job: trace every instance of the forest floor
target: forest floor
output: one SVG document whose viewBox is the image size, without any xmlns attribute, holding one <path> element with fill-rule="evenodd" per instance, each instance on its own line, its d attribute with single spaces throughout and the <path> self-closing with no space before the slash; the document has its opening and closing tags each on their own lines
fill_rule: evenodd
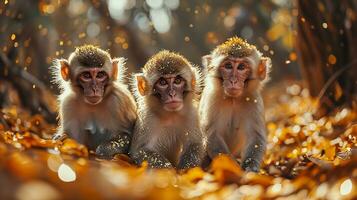
<svg viewBox="0 0 357 200">
<path fill-rule="evenodd" d="M 346 108 L 337 110 L 334 114 L 317 119 L 312 114 L 316 104 L 309 96 L 307 90 L 293 84 L 285 88 L 272 90 L 266 98 L 266 114 L 268 133 L 268 145 L 262 167 L 258 174 L 244 172 L 235 162 L 224 156 L 216 158 L 208 169 L 194 168 L 187 171 L 178 172 L 174 170 L 149 170 L 146 166 L 138 167 L 132 165 L 129 158 L 124 155 L 118 155 L 111 161 L 98 159 L 82 145 L 68 139 L 63 142 L 55 142 L 43 138 L 48 138 L 54 133 L 55 125 L 49 124 L 39 115 L 32 116 L 26 111 L 16 106 L 11 106 L 0 111 L 0 199 L 37 199 L 189 199 L 300 199 L 357 199 L 357 112 Z"/>
</svg>

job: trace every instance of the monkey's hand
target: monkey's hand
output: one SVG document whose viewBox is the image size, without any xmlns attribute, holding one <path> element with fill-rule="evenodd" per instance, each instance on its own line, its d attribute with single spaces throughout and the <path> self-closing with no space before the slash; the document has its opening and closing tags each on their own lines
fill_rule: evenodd
<svg viewBox="0 0 357 200">
<path fill-rule="evenodd" d="M 162 155 L 156 152 L 145 149 L 140 149 L 138 152 L 133 155 L 133 159 L 134 161 L 137 165 L 141 165 L 143 163 L 141 162 L 147 161 L 149 165 L 149 167 L 154 168 L 171 168 L 173 167 L 169 160 Z"/>
<path fill-rule="evenodd" d="M 57 140 L 62 141 L 68 137 L 68 135 L 64 133 L 57 133 L 52 136 L 52 140 Z"/>
<path fill-rule="evenodd" d="M 110 159 L 111 158 L 116 154 L 123 154 L 128 153 L 130 145 L 130 138 L 128 135 L 120 134 L 120 135 L 116 137 L 116 138 L 104 143 L 100 144 L 96 149 L 96 155 L 102 158 L 106 158 Z"/>
<path fill-rule="evenodd" d="M 265 150 L 265 143 L 261 143 L 257 142 L 249 145 L 246 151 L 246 153 L 243 157 L 243 160 L 241 166 L 245 171 L 252 172 L 259 172 L 260 166 L 261 161 Z"/>
<path fill-rule="evenodd" d="M 179 164 L 178 164 L 177 168 L 180 169 L 186 169 L 198 166 L 201 164 L 203 155 L 203 148 L 201 144 L 196 143 L 192 143 L 186 148 L 180 158 Z"/>
<path fill-rule="evenodd" d="M 259 162 L 258 162 L 252 158 L 246 158 L 242 163 L 241 167 L 246 171 L 249 172 L 259 172 L 260 165 Z"/>
<path fill-rule="evenodd" d="M 217 156 L 221 154 L 225 154 L 232 157 L 233 161 L 234 159 L 234 158 L 231 154 L 227 145 L 223 138 L 219 135 L 215 133 L 213 133 L 208 139 L 207 152 L 210 157 L 212 160 Z"/>
</svg>

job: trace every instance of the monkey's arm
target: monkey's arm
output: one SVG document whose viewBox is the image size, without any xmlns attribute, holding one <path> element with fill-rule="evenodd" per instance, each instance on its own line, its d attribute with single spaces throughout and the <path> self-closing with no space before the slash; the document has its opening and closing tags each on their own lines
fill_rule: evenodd
<svg viewBox="0 0 357 200">
<path fill-rule="evenodd" d="M 194 142 L 196 143 L 191 143 L 187 145 L 184 149 L 179 161 L 177 168 L 180 169 L 185 169 L 195 167 L 200 165 L 201 164 L 204 152 L 202 142 Z"/>
<path fill-rule="evenodd" d="M 258 172 L 260 168 L 260 164 L 261 162 L 265 151 L 266 145 L 265 137 L 256 136 L 249 144 L 248 143 L 245 151 L 245 155 L 244 153 L 243 157 L 242 167 L 245 171 L 249 171 Z"/>
<path fill-rule="evenodd" d="M 126 134 L 122 133 L 124 134 L 119 134 L 114 138 L 109 141 L 103 143 L 99 145 L 98 146 L 96 149 L 96 155 L 105 158 L 111 158 L 116 154 L 127 154 L 129 150 L 131 138 Z"/>
<path fill-rule="evenodd" d="M 231 156 L 231 154 L 227 145 L 224 140 L 221 136 L 214 132 L 209 136 L 208 141 L 207 148 L 207 152 L 209 156 L 212 160 L 217 156 L 220 154 L 226 154 L 229 156 Z"/>
<path fill-rule="evenodd" d="M 247 142 L 244 149 L 242 157 L 242 162 L 241 166 L 244 170 L 249 171 L 258 172 L 260 168 L 260 166 L 266 147 L 266 134 L 265 121 L 263 116 L 256 115 L 256 117 L 255 118 L 251 118 L 249 123 L 244 123 L 246 124 L 245 129 L 245 134 L 247 134 Z"/>
<path fill-rule="evenodd" d="M 136 153 L 135 151 L 132 155 L 132 158 L 135 163 L 135 164 L 139 165 L 143 163 L 141 162 L 147 161 L 149 165 L 149 167 L 154 168 L 171 168 L 173 167 L 169 160 L 162 155 L 157 152 L 144 148 L 142 149 L 138 149 Z"/>
</svg>

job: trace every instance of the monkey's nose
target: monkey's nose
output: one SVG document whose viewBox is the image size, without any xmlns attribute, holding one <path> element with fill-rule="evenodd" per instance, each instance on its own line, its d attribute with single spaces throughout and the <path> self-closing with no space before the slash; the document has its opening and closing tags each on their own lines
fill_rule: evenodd
<svg viewBox="0 0 357 200">
<path fill-rule="evenodd" d="M 233 85 L 238 83 L 238 79 L 236 78 L 230 80 L 231 84 L 233 84 Z"/>
<path fill-rule="evenodd" d="M 176 94 L 175 90 L 170 90 L 169 92 L 169 96 L 172 97 L 174 97 Z"/>
</svg>

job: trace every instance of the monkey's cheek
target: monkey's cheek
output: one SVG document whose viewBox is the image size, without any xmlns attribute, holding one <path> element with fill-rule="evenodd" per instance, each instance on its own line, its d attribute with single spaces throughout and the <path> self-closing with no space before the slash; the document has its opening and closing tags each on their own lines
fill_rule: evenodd
<svg viewBox="0 0 357 200">
<path fill-rule="evenodd" d="M 93 96 L 95 97 L 85 97 L 84 100 L 87 104 L 91 105 L 95 105 L 99 104 L 102 100 L 102 97 L 98 96 Z"/>
<path fill-rule="evenodd" d="M 173 112 L 178 111 L 180 111 L 183 107 L 183 103 L 181 102 L 176 102 L 174 103 L 168 103 L 164 105 L 164 109 L 167 111 Z"/>
</svg>

